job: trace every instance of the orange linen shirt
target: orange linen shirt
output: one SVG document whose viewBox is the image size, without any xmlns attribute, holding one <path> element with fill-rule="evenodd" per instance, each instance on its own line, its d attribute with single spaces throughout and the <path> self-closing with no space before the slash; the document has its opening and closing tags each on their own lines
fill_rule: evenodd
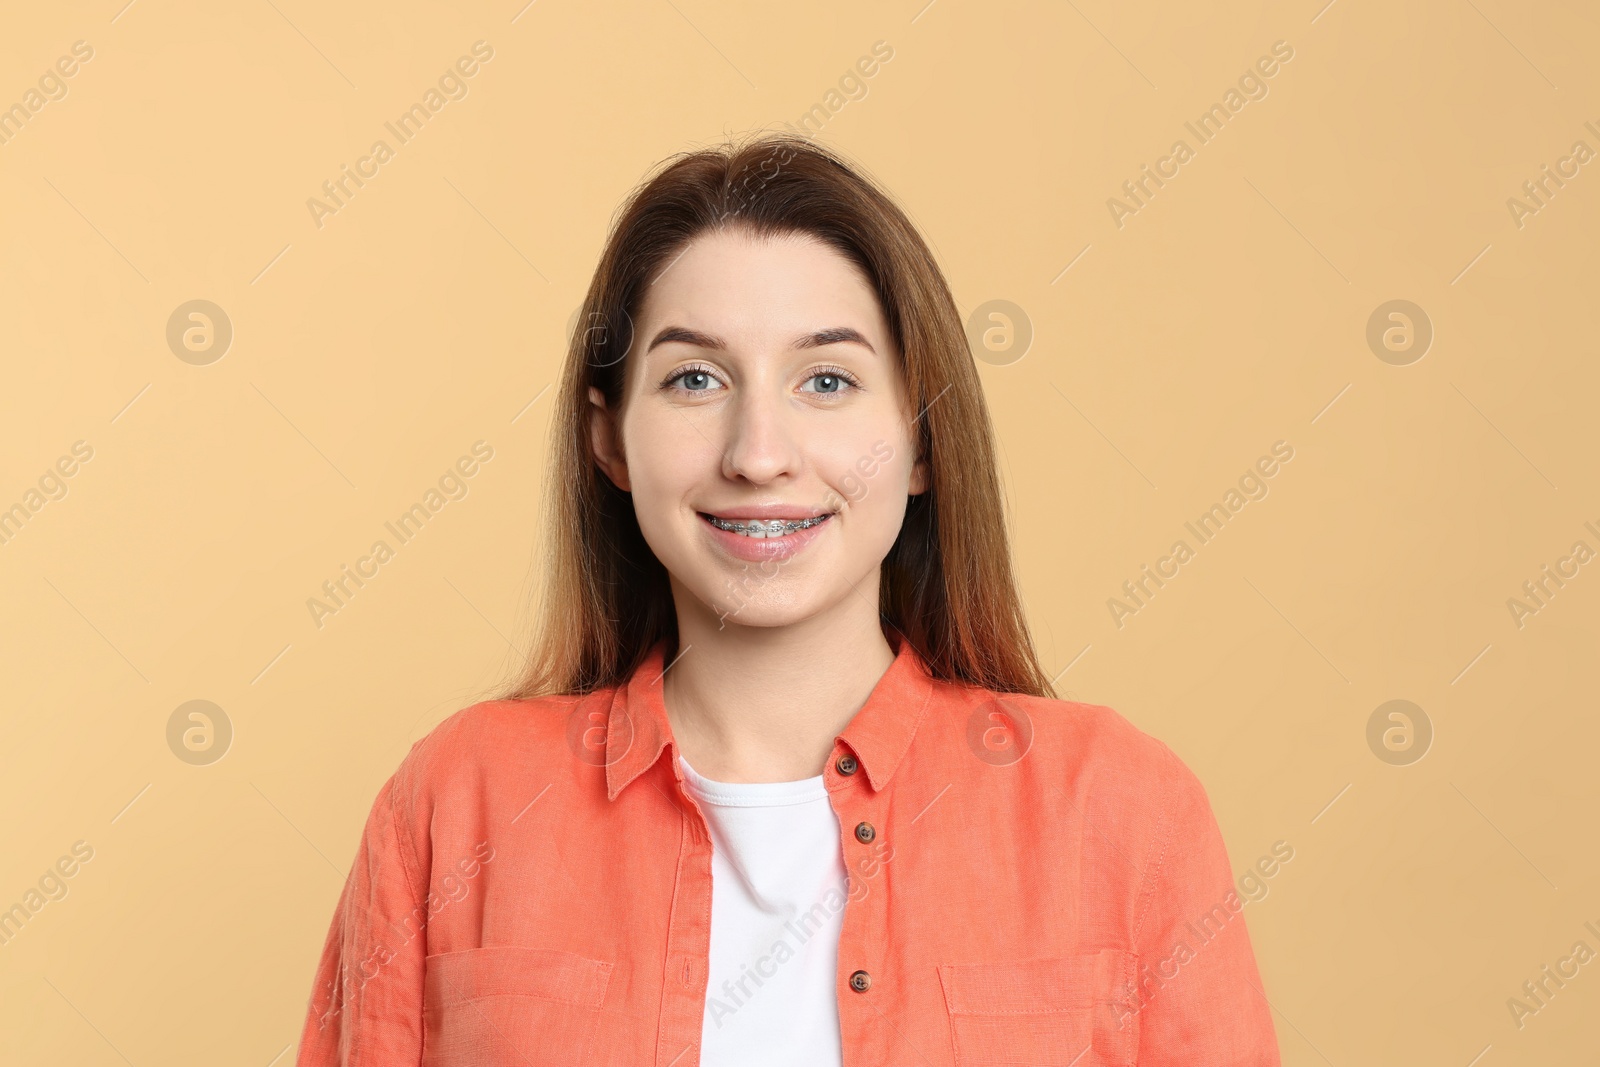
<svg viewBox="0 0 1600 1067">
<path fill-rule="evenodd" d="M 1020 1064 L 1080 1067 L 1279 1067 L 1279 1051 L 1222 838 L 1200 781 L 1168 748 L 1107 707 L 990 692 L 933 679 L 908 641 L 892 635 L 896 658 L 834 744 L 824 774 L 848 874 L 848 895 L 793 917 L 786 940 L 810 936 L 831 909 L 843 908 L 836 988 L 844 1067 Z M 662 697 L 663 641 L 625 684 L 585 695 L 481 703 L 455 713 L 415 745 L 376 797 L 321 955 L 297 1059 L 300 1066 L 396 1067 L 400 1065 L 690 1067 L 698 1063 L 708 995 L 736 1011 L 784 961 L 784 946 L 752 959 L 746 982 L 707 989 L 713 846 L 700 810 L 686 791 Z"/>
</svg>

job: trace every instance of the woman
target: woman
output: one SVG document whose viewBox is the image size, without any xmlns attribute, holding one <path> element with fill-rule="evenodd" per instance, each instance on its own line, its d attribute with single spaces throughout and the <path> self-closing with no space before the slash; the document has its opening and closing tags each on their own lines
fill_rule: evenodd
<svg viewBox="0 0 1600 1067">
<path fill-rule="evenodd" d="M 541 626 L 526 677 L 500 698 L 459 711 L 417 743 L 377 797 L 325 946 L 300 1047 L 299 1064 L 643 1065 L 850 1064 L 1278 1065 L 1275 1037 L 1223 844 L 1201 783 L 1169 750 L 1108 708 L 1058 701 L 1036 659 L 1011 570 L 988 416 L 959 315 L 932 255 L 904 214 L 877 187 L 833 155 L 801 139 L 769 135 L 675 158 L 637 191 L 617 220 L 589 290 L 561 383 L 548 501 L 551 553 Z"/>
</svg>

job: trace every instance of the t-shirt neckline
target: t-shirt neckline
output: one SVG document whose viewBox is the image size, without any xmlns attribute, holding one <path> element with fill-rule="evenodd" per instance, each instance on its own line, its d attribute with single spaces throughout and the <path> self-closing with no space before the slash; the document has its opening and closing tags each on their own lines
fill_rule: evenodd
<svg viewBox="0 0 1600 1067">
<path fill-rule="evenodd" d="M 698 799 L 718 806 L 741 807 L 768 807 L 800 804 L 827 798 L 825 776 L 820 774 L 809 778 L 787 782 L 729 783 L 712 780 L 695 771 L 683 755 L 678 755 L 679 764 L 684 773 L 685 784 Z"/>
</svg>

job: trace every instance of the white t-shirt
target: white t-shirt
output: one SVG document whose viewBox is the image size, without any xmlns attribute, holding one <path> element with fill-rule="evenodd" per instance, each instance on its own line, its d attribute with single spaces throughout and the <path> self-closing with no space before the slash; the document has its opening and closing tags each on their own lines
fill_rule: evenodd
<svg viewBox="0 0 1600 1067">
<path fill-rule="evenodd" d="M 838 823 L 821 775 L 798 781 L 774 783 L 721 783 L 702 777 L 680 756 L 685 786 L 705 813 L 713 843 L 709 978 L 700 1059 L 702 1067 L 780 1067 L 829 1067 L 842 1061 L 836 989 L 839 940 L 848 888 Z"/>
</svg>

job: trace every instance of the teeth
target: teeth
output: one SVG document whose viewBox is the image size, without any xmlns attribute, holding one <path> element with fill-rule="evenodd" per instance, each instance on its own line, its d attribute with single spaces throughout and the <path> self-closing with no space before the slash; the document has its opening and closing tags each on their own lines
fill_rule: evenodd
<svg viewBox="0 0 1600 1067">
<path fill-rule="evenodd" d="M 824 521 L 828 516 L 824 515 L 802 520 L 752 520 L 748 523 L 722 519 L 714 516 L 709 516 L 710 522 L 720 529 L 755 538 L 781 537 L 799 530 L 810 528 Z"/>
</svg>

